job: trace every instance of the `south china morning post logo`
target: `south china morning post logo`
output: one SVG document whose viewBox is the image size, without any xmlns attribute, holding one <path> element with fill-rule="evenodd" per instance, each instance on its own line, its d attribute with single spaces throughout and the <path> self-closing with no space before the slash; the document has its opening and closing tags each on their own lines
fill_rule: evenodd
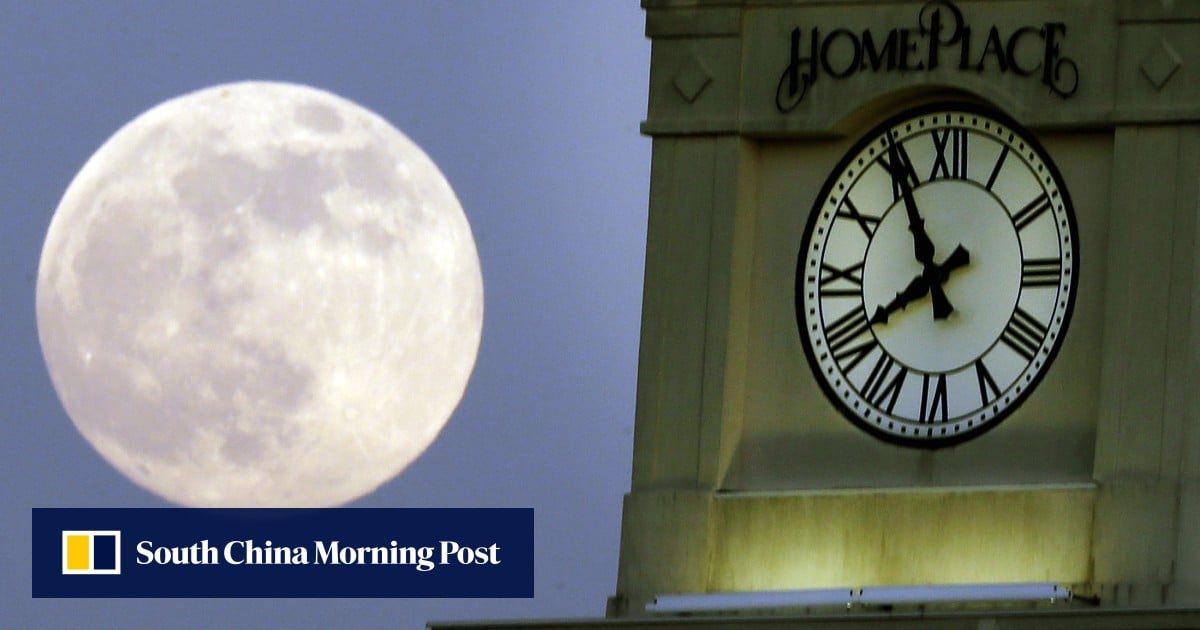
<svg viewBox="0 0 1200 630">
<path fill-rule="evenodd" d="M 269 509 L 194 509 L 182 508 L 78 509 L 34 508 L 33 513 L 33 597 L 533 597 L 533 510 L 528 508 L 396 509 L 379 508 Z"/>
<path fill-rule="evenodd" d="M 338 540 L 327 541 L 315 540 L 309 545 L 279 545 L 270 540 L 258 541 L 252 539 L 227 541 L 222 544 L 205 539 L 186 546 L 158 546 L 151 540 L 139 541 L 136 546 L 136 564 L 141 565 L 332 565 L 379 565 L 408 566 L 419 572 L 429 572 L 440 566 L 502 565 L 500 544 L 496 543 L 474 547 L 464 545 L 456 541 L 442 540 L 435 545 L 404 545 L 393 539 L 382 545 L 367 546 L 347 545 Z"/>
<path fill-rule="evenodd" d="M 121 532 L 114 530 L 93 531 L 73 530 L 63 530 L 61 534 L 61 571 L 63 575 L 119 575 L 121 571 L 121 561 L 120 550 Z"/>
</svg>

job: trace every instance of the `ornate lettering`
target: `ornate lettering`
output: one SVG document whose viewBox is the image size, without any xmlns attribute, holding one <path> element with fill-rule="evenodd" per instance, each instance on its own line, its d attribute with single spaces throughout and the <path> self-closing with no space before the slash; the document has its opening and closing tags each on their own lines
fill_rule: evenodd
<svg viewBox="0 0 1200 630">
<path fill-rule="evenodd" d="M 1066 35 L 1066 25 L 1061 22 L 1047 22 L 1040 26 L 1026 25 L 1007 34 L 994 24 L 981 31 L 976 48 L 972 46 L 972 29 L 959 8 L 949 0 L 930 0 L 918 11 L 916 28 L 896 27 L 881 35 L 868 29 L 860 31 L 839 27 L 824 35 L 816 26 L 805 32 L 798 26 L 791 31 L 788 62 L 779 79 L 775 97 L 777 109 L 785 113 L 797 108 L 822 72 L 835 79 L 846 79 L 862 72 L 928 72 L 947 66 L 944 61 L 957 51 L 957 63 L 951 66 L 959 71 L 1012 73 L 1022 77 L 1036 77 L 1054 94 L 1065 99 L 1077 92 L 1080 80 L 1078 66 L 1073 59 L 1062 56 L 1061 41 Z M 1035 56 L 1036 47 L 1043 49 L 1040 57 Z"/>
</svg>

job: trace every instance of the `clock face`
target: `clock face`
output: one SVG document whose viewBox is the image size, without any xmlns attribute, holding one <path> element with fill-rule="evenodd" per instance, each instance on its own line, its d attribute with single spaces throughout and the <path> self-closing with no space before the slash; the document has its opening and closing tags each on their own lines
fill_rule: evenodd
<svg viewBox="0 0 1200 630">
<path fill-rule="evenodd" d="M 854 146 L 830 175 L 811 212 L 797 261 L 796 306 L 800 335 L 813 372 L 829 398 L 856 425 L 885 440 L 914 446 L 939 447 L 969 439 L 998 424 L 1032 392 L 1055 358 L 1069 323 L 1077 284 L 1078 244 L 1073 209 L 1064 184 L 1049 155 L 1030 134 L 1005 115 L 975 104 L 941 103 L 906 111 L 876 127 Z"/>
</svg>

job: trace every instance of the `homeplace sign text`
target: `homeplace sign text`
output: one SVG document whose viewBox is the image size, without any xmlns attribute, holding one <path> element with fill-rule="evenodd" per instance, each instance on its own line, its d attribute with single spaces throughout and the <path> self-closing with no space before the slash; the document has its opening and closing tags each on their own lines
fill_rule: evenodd
<svg viewBox="0 0 1200 630">
<path fill-rule="evenodd" d="M 841 80 L 861 72 L 904 72 L 931 71 L 941 67 L 952 67 L 960 71 L 974 72 L 995 71 L 1039 79 L 1052 93 L 1064 98 L 1074 95 L 1079 83 L 1078 68 L 1075 62 L 1061 54 L 1060 45 L 1067 27 L 1062 21 L 1023 26 L 1005 33 L 993 24 L 984 32 L 966 24 L 962 12 L 950 0 L 931 0 L 918 11 L 916 27 L 894 28 L 883 34 L 867 29 L 860 32 L 841 27 L 824 34 L 815 26 L 805 35 L 798 26 L 791 31 L 789 59 L 776 88 L 776 106 L 783 113 L 796 107 L 822 73 Z"/>
</svg>

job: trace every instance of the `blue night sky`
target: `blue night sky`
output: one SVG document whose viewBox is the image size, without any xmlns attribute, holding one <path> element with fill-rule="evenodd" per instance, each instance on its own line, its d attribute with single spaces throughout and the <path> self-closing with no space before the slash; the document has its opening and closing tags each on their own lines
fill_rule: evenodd
<svg viewBox="0 0 1200 630">
<path fill-rule="evenodd" d="M 428 620 L 534 617 L 599 617 L 615 588 L 621 499 L 629 484 L 651 142 L 637 133 L 645 108 L 650 44 L 643 38 L 644 15 L 634 0 L 405 1 L 401 2 L 219 2 L 0 2 L 0 146 L 3 363 L 0 481 L 0 627 L 356 627 L 420 628 Z M 163 100 L 210 85 L 246 79 L 294 81 L 333 91 L 382 115 L 425 149 L 452 183 L 472 225 L 482 263 L 486 305 L 479 360 L 462 404 L 432 448 L 400 477 L 352 507 L 532 507 L 536 509 L 536 594 L 533 600 L 37 600 L 30 598 L 30 507 L 154 507 L 168 504 L 125 480 L 82 439 L 57 401 L 39 350 L 34 307 L 37 266 L 46 229 L 64 190 L 87 158 L 124 123 Z"/>
</svg>

